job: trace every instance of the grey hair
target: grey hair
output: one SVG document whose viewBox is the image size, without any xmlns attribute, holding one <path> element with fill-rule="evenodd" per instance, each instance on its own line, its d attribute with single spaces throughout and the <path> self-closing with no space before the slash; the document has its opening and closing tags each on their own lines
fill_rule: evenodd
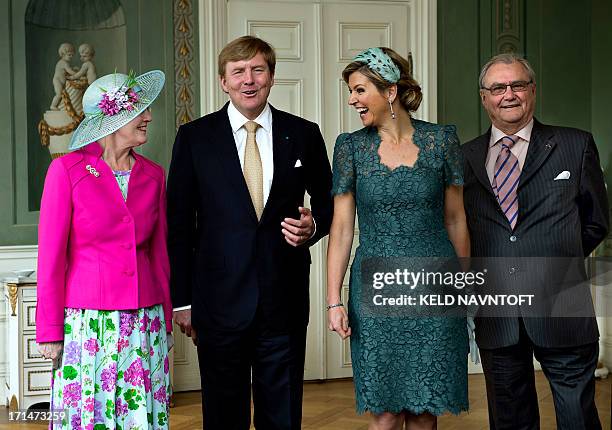
<svg viewBox="0 0 612 430">
<path fill-rule="evenodd" d="M 492 65 L 500 63 L 507 64 L 520 63 L 524 67 L 528 74 L 530 80 L 534 83 L 536 82 L 536 76 L 534 71 L 532 67 L 528 61 L 522 57 L 514 53 L 503 53 L 497 55 L 493 57 L 483 66 L 479 76 L 479 88 L 484 88 L 484 79 L 486 74 Z"/>
</svg>

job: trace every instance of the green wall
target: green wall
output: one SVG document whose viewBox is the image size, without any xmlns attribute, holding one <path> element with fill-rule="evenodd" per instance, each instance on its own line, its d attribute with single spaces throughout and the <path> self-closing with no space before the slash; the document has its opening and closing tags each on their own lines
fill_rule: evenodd
<svg viewBox="0 0 612 430">
<path fill-rule="evenodd" d="M 26 49 L 26 34 L 25 13 L 28 0 L 0 0 L 0 92 L 3 102 L 0 106 L 0 141 L 4 151 L 0 161 L 0 199 L 2 206 L 0 213 L 0 245 L 24 245 L 37 243 L 38 201 L 40 197 L 41 184 L 51 159 L 47 150 L 41 147 L 37 134 L 36 125 L 41 118 L 41 110 L 50 102 L 49 95 L 53 70 L 47 63 L 57 61 L 57 40 L 67 41 L 77 45 L 83 41 L 89 41 L 86 32 L 66 30 L 54 32 L 48 61 L 28 61 L 27 55 L 34 55 Z M 149 142 L 142 149 L 143 154 L 165 166 L 169 164 L 175 133 L 175 102 L 174 87 L 173 2 L 165 0 L 123 0 L 122 5 L 125 16 L 125 42 L 107 38 L 103 41 L 92 42 L 96 50 L 95 61 L 99 75 L 109 73 L 109 66 L 104 61 L 107 49 L 122 50 L 121 54 L 106 57 L 107 61 L 117 62 L 117 58 L 124 58 L 119 63 L 137 73 L 159 68 L 167 74 L 165 88 L 152 106 L 153 120 L 151 125 Z M 31 79 L 39 81 L 32 87 L 40 86 L 41 97 L 27 92 Z M 71 61 L 75 65 L 79 65 L 78 55 Z M 36 55 L 45 55 L 40 51 Z M 46 66 L 37 67 L 39 63 Z"/>
<path fill-rule="evenodd" d="M 608 200 L 612 202 L 612 76 L 612 0 L 594 0 L 592 7 L 591 40 L 592 53 L 591 60 L 592 69 L 591 80 L 591 130 L 598 145 L 601 161 L 608 185 Z M 600 249 L 602 255 L 612 256 L 612 240 L 610 237 Z"/>
<path fill-rule="evenodd" d="M 536 115 L 542 122 L 574 127 L 587 130 L 591 130 L 591 11 L 589 7 L 584 7 L 584 3 L 571 0 L 527 0 L 528 6 L 525 18 L 527 24 L 526 39 L 526 57 L 533 62 L 538 79 L 538 95 Z"/>
<path fill-rule="evenodd" d="M 606 0 L 594 0 L 592 8 L 591 39 L 592 54 L 591 59 L 592 70 L 591 79 L 591 130 L 599 146 L 601 159 L 608 179 L 608 183 L 612 185 L 612 1 Z"/>
<path fill-rule="evenodd" d="M 503 16 L 503 0 L 438 0 L 438 120 L 442 123 L 456 124 L 462 141 L 471 140 L 489 127 L 489 120 L 481 107 L 478 96 L 477 79 L 481 65 L 498 52 L 498 48 L 505 38 L 516 43 L 517 50 L 531 62 L 537 75 L 537 94 L 536 117 L 544 122 L 593 131 L 602 154 L 612 154 L 612 123 L 607 105 L 612 97 L 612 85 L 610 77 L 612 67 L 612 31 L 610 25 L 612 21 L 612 3 L 608 0 L 596 0 L 587 3 L 570 0 L 517 0 L 510 2 L 517 13 L 509 14 L 514 33 L 510 36 L 499 30 Z"/>
<path fill-rule="evenodd" d="M 480 46 L 479 39 L 480 35 L 479 20 L 480 9 L 478 0 L 438 0 L 438 122 L 457 125 L 458 134 L 462 142 L 477 136 L 480 131 L 480 105 L 478 101 L 478 88 L 477 81 L 480 65 Z"/>
</svg>

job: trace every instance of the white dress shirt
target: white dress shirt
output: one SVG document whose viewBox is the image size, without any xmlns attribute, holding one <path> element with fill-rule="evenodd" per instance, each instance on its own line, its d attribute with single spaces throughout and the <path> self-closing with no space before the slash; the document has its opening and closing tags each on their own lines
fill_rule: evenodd
<svg viewBox="0 0 612 430">
<path fill-rule="evenodd" d="M 270 191 L 272 183 L 274 170 L 273 159 L 272 120 L 272 113 L 269 104 L 266 102 L 266 106 L 257 118 L 252 120 L 260 125 L 256 132 L 256 140 L 262 162 L 263 176 L 263 202 L 265 207 Z M 243 125 L 250 120 L 242 115 L 230 101 L 227 111 L 242 169 L 244 169 L 244 160 L 247 136 L 247 132 Z"/>
<path fill-rule="evenodd" d="M 498 156 L 502 149 L 500 139 L 507 135 L 493 125 L 492 125 L 490 142 L 485 165 L 490 182 L 492 185 L 494 174 L 496 161 Z M 519 167 L 522 171 L 525 162 L 534 122 L 533 118 L 529 123 L 515 134 L 519 139 L 511 149 L 512 154 L 518 159 Z"/>
</svg>

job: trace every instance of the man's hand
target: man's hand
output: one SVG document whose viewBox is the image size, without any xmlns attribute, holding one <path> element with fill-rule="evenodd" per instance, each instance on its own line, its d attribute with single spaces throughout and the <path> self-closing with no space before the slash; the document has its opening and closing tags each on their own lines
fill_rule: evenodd
<svg viewBox="0 0 612 430">
<path fill-rule="evenodd" d="M 173 316 L 174 321 L 180 328 L 181 332 L 185 334 L 192 339 L 194 345 L 197 345 L 197 335 L 195 330 L 191 324 L 191 309 L 184 309 L 186 310 L 174 311 Z"/>
<path fill-rule="evenodd" d="M 285 218 L 281 224 L 282 228 L 282 232 L 285 237 L 285 240 L 292 246 L 296 247 L 304 243 L 312 237 L 314 230 L 314 221 L 310 209 L 302 207 L 299 207 L 300 219 Z"/>
</svg>

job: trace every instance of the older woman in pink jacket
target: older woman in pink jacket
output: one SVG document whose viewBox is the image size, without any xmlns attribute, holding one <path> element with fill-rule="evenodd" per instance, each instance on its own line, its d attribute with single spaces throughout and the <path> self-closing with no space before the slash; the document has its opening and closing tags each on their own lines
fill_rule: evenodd
<svg viewBox="0 0 612 430">
<path fill-rule="evenodd" d="M 43 356 L 54 360 L 51 409 L 64 411 L 63 419 L 51 423 L 50 428 L 168 428 L 168 400 L 170 393 L 168 361 L 172 311 L 169 290 L 169 267 L 166 245 L 165 175 L 162 168 L 133 150 L 147 141 L 147 128 L 152 119 L 149 107 L 162 89 L 165 77 L 161 71 L 151 71 L 140 76 L 117 74 L 106 75 L 93 82 L 85 92 L 83 100 L 85 119 L 73 134 L 69 149 L 74 151 L 53 161 L 48 170 L 41 204 L 39 232 L 37 327 L 36 338 Z"/>
</svg>

